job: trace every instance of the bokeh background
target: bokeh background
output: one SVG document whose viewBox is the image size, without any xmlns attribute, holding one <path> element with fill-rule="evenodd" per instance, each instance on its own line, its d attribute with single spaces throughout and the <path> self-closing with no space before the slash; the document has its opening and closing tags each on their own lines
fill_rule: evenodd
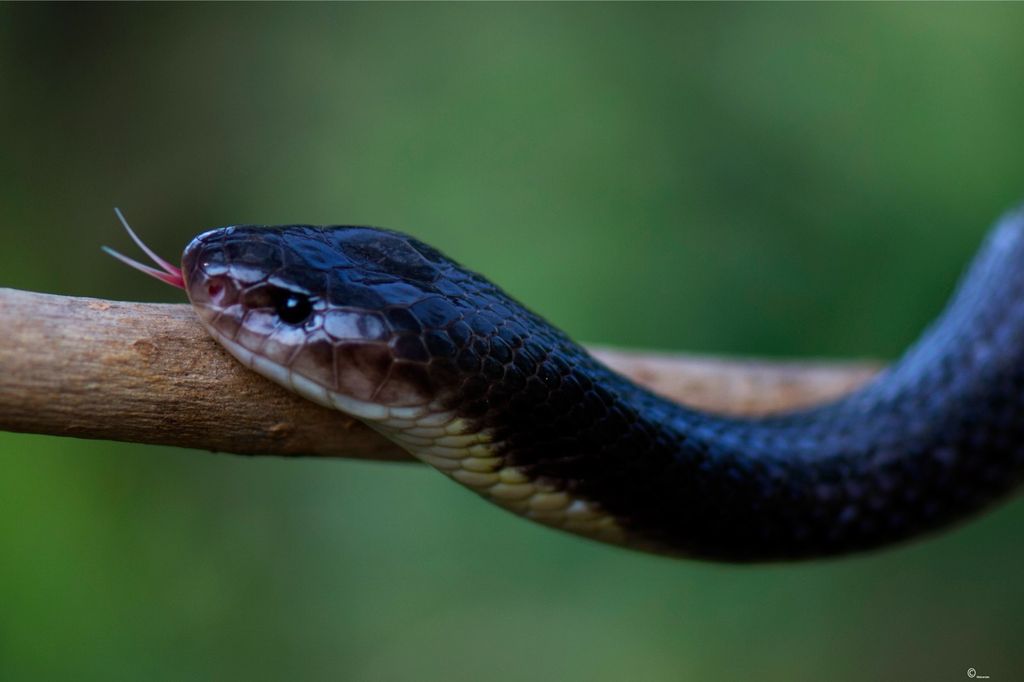
<svg viewBox="0 0 1024 682">
<path fill-rule="evenodd" d="M 111 212 L 118 204 L 158 251 L 172 255 L 202 229 L 232 223 L 361 223 L 403 228 L 480 270 L 580 339 L 627 346 L 750 355 L 895 357 L 938 310 L 993 218 L 1024 196 L 1024 6 L 1002 5 L 0 5 L 0 286 L 125 299 L 180 302 L 181 296 L 100 254 L 103 242 L 134 253 Z M 655 558 L 594 544 L 518 521 L 420 466 L 233 457 L 176 449 L 1 433 L 0 443 L 0 680 L 722 680 L 965 680 L 968 666 L 1001 681 L 1024 676 L 1024 507 L 1018 500 L 944 535 L 878 554 L 832 562 L 741 568 Z"/>
</svg>

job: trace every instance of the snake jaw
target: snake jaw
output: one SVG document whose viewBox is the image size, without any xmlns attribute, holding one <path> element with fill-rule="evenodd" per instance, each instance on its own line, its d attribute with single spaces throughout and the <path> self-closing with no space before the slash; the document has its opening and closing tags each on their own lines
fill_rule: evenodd
<svg viewBox="0 0 1024 682">
<path fill-rule="evenodd" d="M 182 270 L 164 259 L 157 254 L 144 243 L 131 228 L 119 208 L 115 208 L 115 213 L 129 235 L 132 239 L 162 270 L 159 270 L 130 258 L 106 246 L 101 247 L 104 252 L 131 267 L 174 287 L 184 290 L 186 287 Z"/>
</svg>

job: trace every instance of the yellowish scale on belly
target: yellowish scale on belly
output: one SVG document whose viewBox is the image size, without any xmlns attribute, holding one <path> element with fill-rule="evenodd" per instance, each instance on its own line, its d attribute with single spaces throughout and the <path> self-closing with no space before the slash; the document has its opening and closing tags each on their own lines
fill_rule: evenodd
<svg viewBox="0 0 1024 682">
<path fill-rule="evenodd" d="M 547 482 L 533 479 L 522 469 L 504 465 L 487 433 L 470 431 L 470 425 L 462 419 L 452 418 L 446 424 L 432 414 L 430 428 L 411 427 L 396 430 L 395 436 L 416 456 L 453 479 L 503 508 L 549 526 L 607 542 L 626 543 L 627 532 L 596 503 L 580 498 Z"/>
</svg>

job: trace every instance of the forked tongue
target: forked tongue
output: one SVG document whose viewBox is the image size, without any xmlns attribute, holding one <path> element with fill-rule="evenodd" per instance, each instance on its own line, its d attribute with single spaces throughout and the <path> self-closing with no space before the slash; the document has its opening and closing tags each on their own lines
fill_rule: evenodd
<svg viewBox="0 0 1024 682">
<path fill-rule="evenodd" d="M 101 246 L 103 251 L 124 263 L 167 284 L 184 290 L 185 286 L 182 271 L 178 268 L 159 256 L 142 241 L 131 228 L 120 210 L 115 208 L 116 215 L 132 239 L 149 257 L 161 270 L 149 266 L 127 257 L 107 246 Z"/>
</svg>

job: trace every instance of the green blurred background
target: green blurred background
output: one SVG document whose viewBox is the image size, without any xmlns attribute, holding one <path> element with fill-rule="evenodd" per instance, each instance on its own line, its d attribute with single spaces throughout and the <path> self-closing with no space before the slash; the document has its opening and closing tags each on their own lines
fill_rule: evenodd
<svg viewBox="0 0 1024 682">
<path fill-rule="evenodd" d="M 117 204 L 159 252 L 174 255 L 197 231 L 228 223 L 365 223 L 410 231 L 491 277 L 580 339 L 628 346 L 771 356 L 895 356 L 937 311 L 993 218 L 1024 196 L 1024 7 L 1017 5 L 223 5 L 17 6 L 0 4 L 0 286 L 137 300 L 182 301 L 181 295 L 102 256 L 102 242 L 133 252 L 111 213 Z M 686 680 L 960 680 L 970 665 L 1000 681 L 1024 676 L 1024 508 L 1018 500 L 942 536 L 879 554 L 824 563 L 740 568 L 661 559 L 590 543 L 518 521 L 420 466 L 221 456 L 176 449 L 1 433 L 0 443 L 0 680 Z"/>
</svg>

